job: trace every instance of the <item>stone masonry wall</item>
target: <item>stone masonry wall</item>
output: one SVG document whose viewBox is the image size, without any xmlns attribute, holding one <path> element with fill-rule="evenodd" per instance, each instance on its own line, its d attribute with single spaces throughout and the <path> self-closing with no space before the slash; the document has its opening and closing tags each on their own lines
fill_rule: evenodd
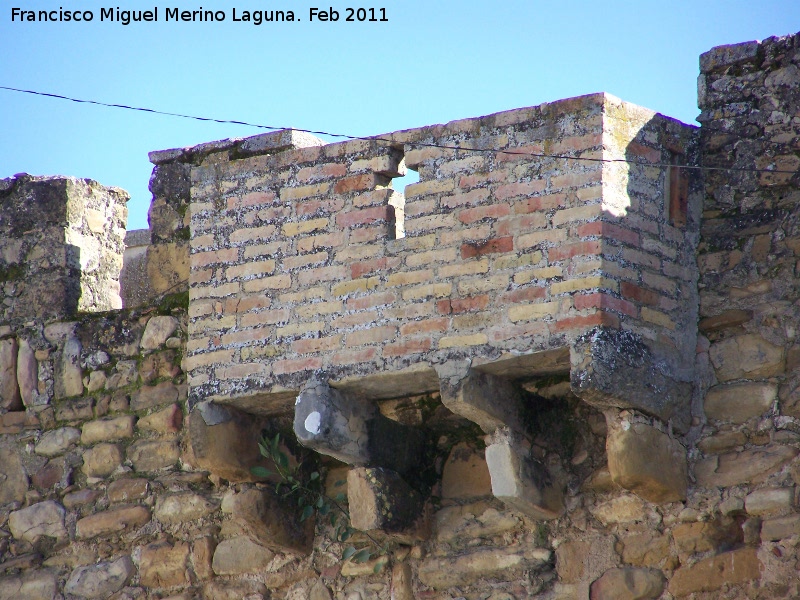
<svg viewBox="0 0 800 600">
<path fill-rule="evenodd" d="M 119 295 L 119 274 L 122 267 L 121 256 L 124 246 L 128 193 L 116 188 L 107 188 L 93 181 L 66 177 L 37 177 L 21 174 L 12 178 L 0 181 L 0 283 L 3 287 L 3 303 L 0 307 L 0 322 L 22 322 L 33 319 L 43 320 L 73 316 L 79 311 L 96 311 L 122 307 Z"/>
<path fill-rule="evenodd" d="M 0 600 L 112 598 L 116 600 L 371 600 L 774 599 L 800 596 L 796 574 L 800 539 L 797 315 L 800 34 L 714 49 L 700 57 L 701 132 L 604 94 L 393 134 L 390 146 L 370 140 L 331 144 L 291 131 L 154 154 L 152 230 L 153 299 L 149 305 L 89 314 L 86 305 L 22 306 L 32 274 L 42 274 L 63 298 L 95 263 L 66 263 L 76 242 L 60 214 L 81 214 L 80 235 L 119 239 L 99 253 L 111 266 L 121 260 L 124 194 L 83 181 L 22 176 L 0 183 L 0 263 L 6 275 L 0 324 Z M 388 549 L 364 564 L 345 559 L 327 518 L 301 524 L 296 507 L 276 497 L 274 479 L 253 476 L 251 466 L 276 467 L 257 452 L 261 433 L 279 434 L 288 457 L 322 473 L 328 495 L 343 494 L 353 522 Z M 603 164 L 413 147 L 418 142 L 528 149 L 539 153 L 640 160 L 643 165 Z M 310 434 L 308 406 L 354 428 L 340 437 Z M 786 170 L 790 173 L 667 170 L 660 163 Z M 388 184 L 408 166 L 420 170 L 420 182 L 400 193 Z M 75 205 L 77 189 L 104 218 L 105 233 L 90 228 L 96 215 Z M 95 308 L 113 308 L 90 283 Z M 348 543 L 370 545 L 358 531 Z"/>
</svg>

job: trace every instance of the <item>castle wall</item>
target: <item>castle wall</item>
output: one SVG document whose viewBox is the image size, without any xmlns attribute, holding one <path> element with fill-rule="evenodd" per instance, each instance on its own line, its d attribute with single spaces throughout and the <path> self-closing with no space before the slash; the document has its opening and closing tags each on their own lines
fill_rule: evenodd
<svg viewBox="0 0 800 600">
<path fill-rule="evenodd" d="M 324 145 L 310 136 L 286 131 L 153 154 L 152 243 L 144 255 L 156 301 L 119 310 L 105 266 L 67 261 L 78 237 L 111 240 L 97 251 L 100 265 L 121 264 L 124 195 L 80 180 L 21 177 L 0 183 L 0 252 L 6 275 L 0 326 L 0 600 L 42 598 L 403 600 L 412 599 L 786 598 L 800 595 L 796 575 L 798 535 L 797 320 L 797 129 L 800 35 L 712 49 L 700 59 L 701 131 L 602 94 L 392 134 L 389 146 L 370 140 Z M 251 472 L 251 466 L 278 468 L 258 452 L 260 433 L 280 433 L 287 462 L 320 471 L 329 497 L 342 493 L 353 523 L 367 527 L 383 553 L 361 532 L 342 543 L 327 517 L 301 522 L 295 497 L 284 504 L 275 493 L 275 477 Z M 343 445 L 316 439 L 313 452 L 297 444 L 293 431 L 295 402 L 349 415 Z M 570 161 L 414 147 L 420 141 L 640 161 L 638 165 Z M 660 163 L 787 170 L 791 173 L 665 169 Z M 418 169 L 421 183 L 394 191 L 389 181 L 407 167 Z M 397 456 L 421 439 L 426 447 L 406 471 Z M 344 446 L 379 437 L 357 465 Z M 374 552 L 364 564 L 341 558 L 350 543 Z"/>
</svg>

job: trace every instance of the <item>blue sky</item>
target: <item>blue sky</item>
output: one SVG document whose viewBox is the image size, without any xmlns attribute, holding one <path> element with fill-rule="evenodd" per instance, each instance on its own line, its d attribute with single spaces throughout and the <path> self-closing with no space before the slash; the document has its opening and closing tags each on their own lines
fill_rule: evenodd
<svg viewBox="0 0 800 600">
<path fill-rule="evenodd" d="M 304 0 L 189 1 L 183 0 L 56 1 L 16 0 L 0 8 L 0 85 L 174 112 L 355 135 L 370 135 L 490 113 L 603 90 L 686 122 L 695 122 L 698 55 L 714 46 L 800 31 L 800 4 L 797 0 L 697 1 L 507 1 L 328 0 L 322 4 Z M 131 193 L 128 229 L 147 227 L 149 151 L 261 133 L 248 127 L 206 123 L 74 103 L 0 90 L 0 179 L 17 173 L 74 175 L 125 188 Z M 95 18 L 91 23 L 11 22 L 11 6 L 27 10 L 92 10 Z M 122 24 L 100 21 L 101 7 L 136 10 L 159 8 L 159 22 Z M 298 22 L 252 24 L 232 21 L 234 7 L 240 16 L 244 10 L 293 10 Z M 163 22 L 167 7 L 188 10 L 209 9 L 225 11 L 225 22 Z M 345 22 L 347 7 L 384 8 L 389 22 Z M 309 22 L 309 9 L 332 7 L 340 13 L 339 22 Z"/>
</svg>

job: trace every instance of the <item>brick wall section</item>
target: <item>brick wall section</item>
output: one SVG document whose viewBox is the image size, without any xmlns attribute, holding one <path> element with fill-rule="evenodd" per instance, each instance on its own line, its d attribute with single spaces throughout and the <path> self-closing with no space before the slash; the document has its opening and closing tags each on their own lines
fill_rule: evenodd
<svg viewBox="0 0 800 600">
<path fill-rule="evenodd" d="M 389 134 L 392 143 L 360 140 L 239 158 L 229 150 L 207 154 L 192 172 L 191 315 L 187 366 L 193 397 L 223 397 L 298 389 L 311 371 L 323 369 L 333 378 L 402 369 L 414 363 L 438 364 L 457 357 L 488 357 L 562 347 L 595 326 L 626 327 L 681 351 L 695 346 L 682 337 L 692 317 L 691 267 L 697 218 L 682 228 L 670 226 L 664 202 L 666 175 L 661 168 L 506 154 L 497 150 L 591 158 L 629 158 L 655 164 L 669 161 L 671 147 L 692 159 L 693 129 L 602 93 L 499 114 Z M 391 178 L 399 173 L 401 157 L 407 167 L 419 171 L 420 181 L 401 192 L 391 190 Z M 395 206 L 405 205 L 405 238 L 394 239 Z M 417 143 L 494 150 L 482 152 L 436 148 Z"/>
<path fill-rule="evenodd" d="M 77 311 L 98 311 L 120 308 L 119 281 L 124 243 L 128 194 L 120 189 L 103 186 L 92 180 L 67 177 L 42 177 L 22 174 L 12 178 L 0 180 L 0 279 L 4 300 L 0 308 L 0 325 L 11 322 L 21 323 L 32 318 L 49 319 L 75 315 Z"/>
</svg>

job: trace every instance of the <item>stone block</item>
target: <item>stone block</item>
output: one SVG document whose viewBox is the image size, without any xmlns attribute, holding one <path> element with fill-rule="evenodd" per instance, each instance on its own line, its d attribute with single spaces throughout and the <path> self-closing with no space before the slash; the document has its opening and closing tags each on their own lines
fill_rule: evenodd
<svg viewBox="0 0 800 600">
<path fill-rule="evenodd" d="M 687 430 L 690 420 L 689 407 L 691 395 L 691 383 L 680 378 L 676 368 L 669 366 L 678 359 L 671 356 L 660 357 L 646 340 L 630 331 L 598 328 L 576 339 L 570 351 L 572 367 L 570 373 L 572 391 L 583 400 L 601 409 L 611 407 L 636 410 L 659 417 L 662 421 L 671 421 L 678 432 Z"/>
<path fill-rule="evenodd" d="M 612 567 L 616 566 L 616 555 L 614 551 L 614 541 L 612 537 L 587 536 L 583 539 L 564 541 L 556 548 L 555 559 L 556 570 L 561 582 L 569 584 L 593 580 Z"/>
<path fill-rule="evenodd" d="M 266 568 L 275 556 L 273 552 L 245 537 L 238 537 L 234 539 L 224 540 L 217 545 L 214 552 L 212 566 L 214 573 L 220 576 L 231 575 L 238 575 L 266 570 Z"/>
<path fill-rule="evenodd" d="M 189 420 L 189 430 L 192 449 L 198 467 L 232 482 L 259 481 L 250 471 L 251 467 L 265 464 L 260 454 L 258 444 L 264 422 L 233 408 L 210 402 L 202 402 L 194 407 Z"/>
<path fill-rule="evenodd" d="M 496 579 L 507 581 L 520 577 L 523 572 L 534 570 L 548 563 L 551 557 L 551 551 L 541 548 L 522 548 L 504 547 L 481 549 L 450 557 L 438 557 L 432 556 L 423 560 L 419 565 L 418 578 L 422 584 L 435 589 L 444 589 L 456 586 L 469 585 L 481 580 Z"/>
<path fill-rule="evenodd" d="M 19 386 L 17 380 L 17 366 L 18 344 L 15 338 L 0 339 L 0 408 L 8 410 L 19 410 L 22 406 L 22 401 Z"/>
<path fill-rule="evenodd" d="M 191 559 L 195 575 L 201 580 L 205 581 L 214 577 L 212 565 L 213 557 L 217 543 L 215 538 L 210 536 L 206 536 L 195 539 L 192 543 Z"/>
<path fill-rule="evenodd" d="M 130 556 L 123 556 L 114 561 L 103 562 L 88 566 L 75 568 L 72 572 L 65 585 L 64 591 L 69 594 L 89 599 L 103 599 L 108 598 L 123 588 L 133 576 L 136 570 Z"/>
<path fill-rule="evenodd" d="M 714 386 L 709 389 L 704 400 L 704 407 L 706 415 L 709 419 L 740 424 L 751 418 L 759 416 L 771 408 L 777 397 L 777 386 L 774 384 L 758 382 L 748 382 Z"/>
<path fill-rule="evenodd" d="M 34 351 L 30 344 L 27 340 L 21 339 L 18 345 L 17 368 L 17 380 L 19 387 L 20 394 L 23 404 L 27 407 L 33 406 L 38 395 L 38 367 Z"/>
<path fill-rule="evenodd" d="M 150 511 L 147 507 L 139 505 L 129 505 L 107 510 L 79 519 L 76 524 L 76 537 L 82 539 L 89 539 L 99 536 L 137 529 L 149 522 L 151 517 Z"/>
<path fill-rule="evenodd" d="M 157 498 L 154 514 L 157 520 L 166 524 L 175 524 L 192 521 L 196 521 L 208 515 L 217 508 L 215 504 L 208 499 L 191 491 L 167 496 L 161 496 Z"/>
<path fill-rule="evenodd" d="M 395 472 L 382 468 L 367 468 L 361 467 L 350 469 L 347 480 L 348 502 L 351 524 L 354 528 L 366 531 L 378 529 L 389 532 L 399 532 L 410 528 L 423 514 L 423 500 L 419 493 L 414 490 Z"/>
<path fill-rule="evenodd" d="M 143 386 L 132 395 L 130 405 L 131 410 L 135 411 L 139 411 L 176 402 L 181 398 L 181 392 L 180 388 L 171 382 L 166 381 L 153 386 Z"/>
<path fill-rule="evenodd" d="M 453 447 L 444 465 L 442 472 L 442 498 L 466 499 L 492 495 L 490 476 L 484 453 L 477 450 L 465 442 L 461 442 Z"/>
<path fill-rule="evenodd" d="M 163 345 L 166 341 L 177 329 L 179 324 L 177 318 L 170 316 L 154 316 L 148 320 L 140 342 L 140 347 L 144 350 L 153 350 Z"/>
<path fill-rule="evenodd" d="M 55 373 L 54 393 L 55 399 L 67 398 L 83 394 L 83 386 L 81 364 L 81 354 L 82 348 L 80 340 L 78 338 L 70 336 L 64 342 L 61 352 L 57 354 Z"/>
<path fill-rule="evenodd" d="M 34 543 L 41 535 L 57 539 L 63 539 L 67 537 L 67 532 L 64 522 L 66 512 L 63 506 L 54 501 L 41 502 L 20 510 L 11 512 L 8 518 L 8 524 L 12 534 L 15 538 L 25 540 Z"/>
<path fill-rule="evenodd" d="M 789 516 L 773 518 L 764 520 L 761 526 L 760 537 L 762 541 L 777 541 L 795 536 L 800 535 L 800 515 Z"/>
<path fill-rule="evenodd" d="M 794 506 L 795 490 L 794 486 L 789 487 L 775 488 L 764 488 L 753 491 L 745 497 L 745 509 L 748 514 L 760 516 L 791 512 Z"/>
<path fill-rule="evenodd" d="M 709 353 L 718 380 L 722 382 L 740 379 L 751 379 L 766 378 L 782 374 L 784 370 L 784 349 L 774 345 L 757 335 L 753 334 L 747 334 L 724 339 L 711 345 Z"/>
<path fill-rule="evenodd" d="M 85 423 L 82 428 L 81 441 L 82 445 L 90 445 L 100 442 L 111 442 L 124 440 L 133 437 L 135 417 L 131 415 L 123 415 L 118 417 L 97 420 Z"/>
<path fill-rule="evenodd" d="M 24 500 L 26 492 L 28 488 L 28 477 L 22 463 L 18 450 L 13 446 L 0 446 L 0 505 Z"/>
<path fill-rule="evenodd" d="M 723 519 L 714 521 L 682 523 L 675 526 L 672 531 L 672 536 L 676 547 L 682 555 L 690 555 L 696 553 L 712 551 L 718 551 L 723 548 L 729 548 L 742 541 L 742 534 L 741 527 L 734 521 L 730 519 Z"/>
<path fill-rule="evenodd" d="M 64 427 L 57 429 L 45 432 L 36 445 L 34 450 L 36 454 L 48 457 L 53 457 L 64 453 L 76 445 L 80 439 L 81 435 L 80 430 L 70 427 Z"/>
<path fill-rule="evenodd" d="M 147 496 L 149 485 L 147 480 L 143 478 L 123 478 L 110 483 L 107 489 L 107 496 L 110 502 L 114 503 L 125 502 L 129 502 L 141 499 Z"/>
<path fill-rule="evenodd" d="M 436 540 L 453 545 L 475 539 L 496 537 L 521 528 L 523 524 L 523 519 L 508 511 L 499 511 L 487 502 L 476 502 L 478 503 L 443 508 L 434 514 L 434 525 Z"/>
<path fill-rule="evenodd" d="M 517 390 L 508 379 L 485 373 L 473 371 L 454 385 L 449 377 L 442 379 L 440 384 L 442 403 L 451 411 L 479 425 L 484 432 L 490 434 L 502 427 L 507 427 L 517 432 L 524 433 L 521 398 Z"/>
<path fill-rule="evenodd" d="M 790 446 L 776 445 L 757 447 L 738 452 L 732 452 L 717 456 L 712 456 L 698 461 L 695 465 L 695 474 L 698 485 L 704 487 L 718 487 L 723 488 L 746 483 L 751 485 L 761 483 L 770 475 L 778 470 L 798 454 L 798 450 Z"/>
<path fill-rule="evenodd" d="M 174 439 L 151 440 L 147 439 L 143 439 L 135 442 L 127 448 L 127 457 L 131 462 L 137 472 L 154 471 L 170 467 L 176 464 L 180 457 L 180 449 L 178 440 Z"/>
<path fill-rule="evenodd" d="M 493 494 L 513 510 L 517 510 L 535 519 L 554 519 L 561 515 L 564 509 L 563 498 L 563 486 L 548 473 L 545 467 L 534 459 L 519 437 L 508 429 L 502 429 L 495 432 L 485 450 L 486 461 L 489 469 Z"/>
<path fill-rule="evenodd" d="M 592 515 L 596 518 L 606 527 L 613 525 L 647 522 L 650 518 L 650 514 L 644 501 L 635 495 L 627 494 L 615 497 L 607 501 L 596 504 L 591 510 Z"/>
<path fill-rule="evenodd" d="M 122 451 L 118 445 L 107 443 L 100 443 L 91 448 L 86 450 L 83 455 L 83 462 L 82 471 L 89 477 L 107 477 L 112 473 L 122 464 L 123 458 Z"/>
<path fill-rule="evenodd" d="M 680 567 L 673 575 L 668 584 L 667 591 L 674 596 L 680 597 L 699 592 L 713 592 L 719 590 L 724 586 L 733 586 L 761 578 L 762 565 L 757 555 L 757 548 L 743 548 L 707 558 L 691 565 Z"/>
<path fill-rule="evenodd" d="M 216 581 L 207 582 L 203 587 L 203 596 L 204 600 L 241 600 L 245 598 L 248 600 L 263 600 L 267 595 L 267 589 L 263 583 L 259 581 L 251 580 Z"/>
<path fill-rule="evenodd" d="M 669 556 L 670 552 L 670 540 L 668 535 L 662 535 L 649 532 L 645 533 L 632 535 L 625 537 L 620 540 L 622 548 L 621 555 L 623 562 L 634 566 L 647 567 L 656 567 L 660 565 L 663 560 Z"/>
<path fill-rule="evenodd" d="M 222 506 L 223 512 L 230 513 L 233 521 L 250 537 L 259 544 L 275 552 L 308 554 L 311 550 L 313 539 L 313 520 L 309 519 L 304 523 L 300 523 L 294 506 L 283 505 L 269 490 L 249 489 L 237 494 L 231 494 L 224 499 Z"/>
<path fill-rule="evenodd" d="M 146 254 L 146 271 L 153 293 L 158 295 L 180 291 L 188 286 L 189 274 L 189 245 L 185 242 L 170 242 L 166 243 L 155 243 L 147 247 Z"/>
<path fill-rule="evenodd" d="M 302 445 L 351 465 L 385 467 L 402 475 L 417 470 L 425 446 L 425 435 L 420 429 L 403 425 L 384 417 L 373 402 L 343 393 L 324 382 L 312 379 L 302 390 L 295 403 L 294 430 L 298 440 Z"/>
<path fill-rule="evenodd" d="M 665 578 L 661 572 L 653 569 L 629 568 L 616 568 L 608 571 L 601 577 L 593 582 L 590 589 L 590 600 L 652 600 L 660 597 L 664 588 Z"/>
<path fill-rule="evenodd" d="M 609 425 L 609 434 L 606 441 L 609 471 L 613 482 L 651 502 L 672 502 L 686 499 L 688 480 L 688 470 L 685 448 L 676 440 L 649 425 L 622 420 Z"/>
<path fill-rule="evenodd" d="M 137 422 L 136 427 L 141 431 L 150 431 L 161 434 L 176 433 L 180 431 L 183 423 L 183 412 L 181 408 L 178 404 L 172 404 L 166 408 L 141 418 Z"/>
<path fill-rule="evenodd" d="M 190 583 L 188 571 L 189 544 L 182 542 L 170 543 L 166 541 L 160 541 L 142 547 L 139 562 L 139 580 L 141 585 L 152 588 L 169 588 L 179 586 L 186 586 Z"/>
<path fill-rule="evenodd" d="M 47 570 L 28 571 L 20 575 L 0 578 L 0 600 L 40 600 L 56 598 L 58 591 L 58 580 L 55 571 Z"/>
</svg>

